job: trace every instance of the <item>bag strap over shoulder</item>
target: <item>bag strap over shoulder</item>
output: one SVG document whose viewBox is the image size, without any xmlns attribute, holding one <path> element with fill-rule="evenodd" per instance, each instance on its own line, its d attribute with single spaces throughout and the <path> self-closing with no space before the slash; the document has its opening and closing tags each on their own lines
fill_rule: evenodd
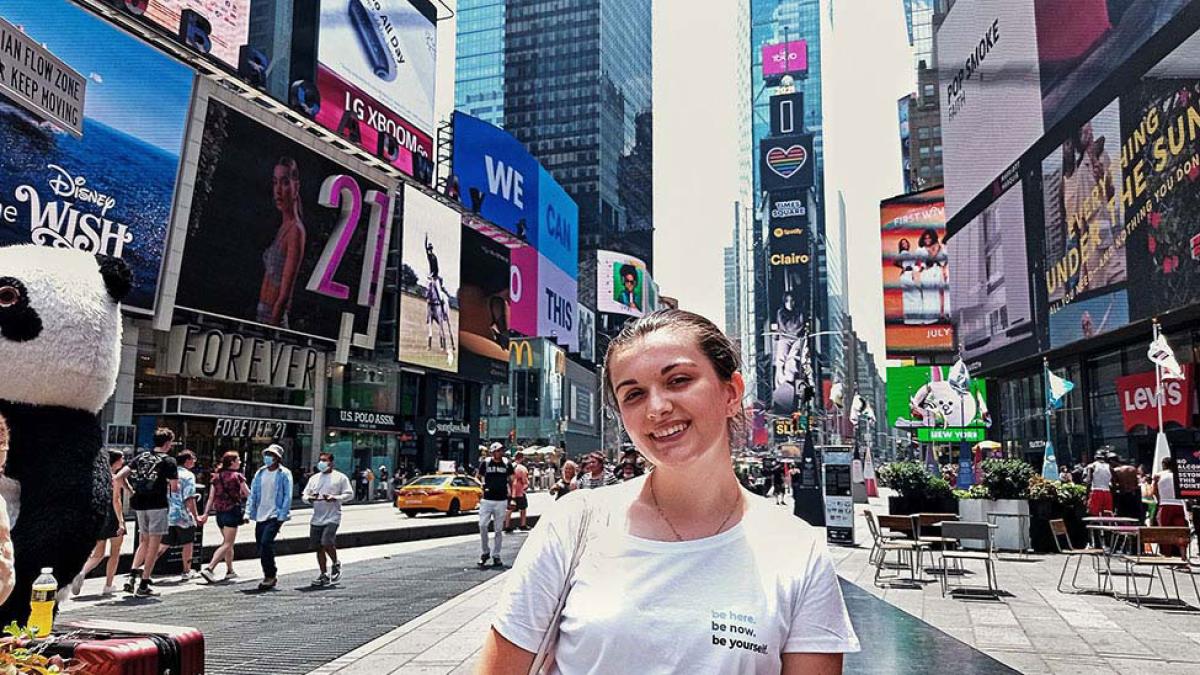
<svg viewBox="0 0 1200 675">
<path fill-rule="evenodd" d="M 559 594 L 555 609 L 529 671 L 529 675 L 539 675 L 553 652 L 558 635 L 561 616 L 574 581 L 575 572 L 585 552 L 595 512 L 586 495 L 579 495 L 582 502 L 582 512 L 580 516 L 578 530 L 574 533 L 572 553 L 562 587 Z"/>
</svg>

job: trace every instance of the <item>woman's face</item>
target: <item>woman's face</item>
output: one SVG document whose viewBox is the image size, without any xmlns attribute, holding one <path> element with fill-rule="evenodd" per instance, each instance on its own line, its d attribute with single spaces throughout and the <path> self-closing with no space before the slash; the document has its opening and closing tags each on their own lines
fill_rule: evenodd
<svg viewBox="0 0 1200 675">
<path fill-rule="evenodd" d="M 908 251 L 912 248 L 909 240 L 905 239 L 901 239 L 898 243 L 898 250 L 901 252 Z"/>
<path fill-rule="evenodd" d="M 574 465 L 568 465 L 563 467 L 563 477 L 568 481 L 574 478 L 576 470 Z"/>
<path fill-rule="evenodd" d="M 288 166 L 278 164 L 274 167 L 273 176 L 273 196 L 276 208 L 282 212 L 287 212 L 291 210 L 297 199 L 297 186 L 291 170 Z"/>
<path fill-rule="evenodd" d="M 729 451 L 728 420 L 740 407 L 744 384 L 739 373 L 728 382 L 722 381 L 690 332 L 670 329 L 655 331 L 623 349 L 611 359 L 610 375 L 622 420 L 634 444 L 651 463 L 661 467 L 684 466 L 698 459 L 718 453 L 727 457 Z"/>
<path fill-rule="evenodd" d="M 920 238 L 919 242 L 919 246 L 924 247 L 932 246 L 935 242 L 933 236 L 928 233 L 923 233 Z"/>
</svg>

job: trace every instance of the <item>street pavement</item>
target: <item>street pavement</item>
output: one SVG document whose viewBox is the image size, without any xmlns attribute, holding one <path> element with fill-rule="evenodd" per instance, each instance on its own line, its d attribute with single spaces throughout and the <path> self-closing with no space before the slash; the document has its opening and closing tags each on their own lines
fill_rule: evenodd
<svg viewBox="0 0 1200 675">
<path fill-rule="evenodd" d="M 479 544 L 477 535 L 342 550 L 345 578 L 336 588 L 313 591 L 306 587 L 316 572 L 312 554 L 280 557 L 280 589 L 259 595 L 252 590 L 259 577 L 256 560 L 238 561 L 239 584 L 161 583 L 162 597 L 149 599 L 99 598 L 99 581 L 89 580 L 80 599 L 67 605 L 59 620 L 98 618 L 197 626 L 206 633 L 209 672 L 350 675 L 382 673 L 471 673 L 502 585 L 502 573 L 474 569 Z M 1059 556 L 1003 554 L 998 565 L 999 582 L 1006 595 L 1001 601 L 942 597 L 937 580 L 912 587 L 875 588 L 868 562 L 869 536 L 859 505 L 856 531 L 858 546 L 832 548 L 852 619 L 865 651 L 846 660 L 847 673 L 1112 673 L 1150 670 L 1163 673 L 1200 672 L 1200 610 L 1174 611 L 1136 607 L 1107 596 L 1059 594 L 1055 589 L 1062 560 Z M 527 536 L 521 533 L 505 537 L 505 559 L 509 563 Z M 1184 599 L 1197 606 L 1189 581 L 1183 580 Z M 966 584 L 983 584 L 981 572 L 961 579 Z M 884 513 L 886 500 L 872 500 L 871 508 Z"/>
</svg>

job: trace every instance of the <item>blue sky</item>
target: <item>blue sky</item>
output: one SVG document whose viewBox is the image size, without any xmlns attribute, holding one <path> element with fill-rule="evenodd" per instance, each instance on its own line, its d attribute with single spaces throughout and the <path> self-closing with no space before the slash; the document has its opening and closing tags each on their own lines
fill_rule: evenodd
<svg viewBox="0 0 1200 675">
<path fill-rule="evenodd" d="M 26 33 L 84 76 L 99 75 L 88 81 L 84 116 L 117 129 L 176 155 L 180 152 L 192 90 L 193 72 L 189 69 L 96 16 L 64 0 L 4 0 L 0 7 L 0 16 L 24 29 Z"/>
</svg>

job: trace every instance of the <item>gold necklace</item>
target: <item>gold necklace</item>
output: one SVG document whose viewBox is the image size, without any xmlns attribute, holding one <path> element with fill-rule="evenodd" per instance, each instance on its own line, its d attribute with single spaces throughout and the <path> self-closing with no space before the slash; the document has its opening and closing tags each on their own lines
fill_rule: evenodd
<svg viewBox="0 0 1200 675">
<path fill-rule="evenodd" d="M 668 526 L 678 541 L 685 541 L 682 537 L 661 508 L 656 497 L 653 485 L 653 472 L 647 481 L 654 506 L 658 514 Z M 736 508 L 741 502 L 741 494 L 739 489 L 739 494 L 735 499 L 724 519 L 715 531 L 710 535 L 710 537 L 720 533 L 735 512 Z"/>
</svg>

